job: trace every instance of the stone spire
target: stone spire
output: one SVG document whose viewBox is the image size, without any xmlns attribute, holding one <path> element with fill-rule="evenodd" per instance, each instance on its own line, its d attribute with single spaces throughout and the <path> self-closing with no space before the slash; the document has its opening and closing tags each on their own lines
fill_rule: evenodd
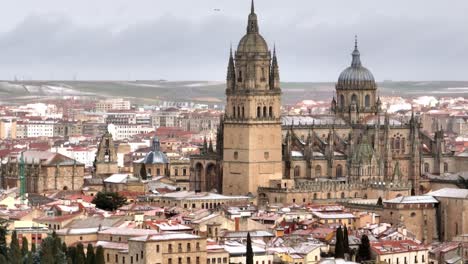
<svg viewBox="0 0 468 264">
<path fill-rule="evenodd" d="M 271 90 L 276 89 L 280 89 L 280 85 L 279 68 L 276 53 L 276 46 L 274 46 L 273 53 L 272 63 L 271 65 L 270 78 L 269 83 L 270 81 L 270 88 Z"/>
<path fill-rule="evenodd" d="M 248 20 L 247 33 L 250 34 L 255 34 L 259 33 L 259 30 L 257 16 L 255 13 L 254 2 L 254 0 L 252 0 L 251 5 L 251 12 L 249 15 Z"/>
<path fill-rule="evenodd" d="M 360 58 L 360 53 L 358 49 L 358 43 L 357 36 L 355 36 L 355 48 L 352 54 L 352 61 L 351 66 L 354 67 L 360 67 L 362 66 Z"/>
<path fill-rule="evenodd" d="M 236 77 L 234 61 L 232 51 L 232 45 L 231 45 L 229 58 L 227 74 L 227 88 L 233 90 L 235 89 Z"/>
</svg>

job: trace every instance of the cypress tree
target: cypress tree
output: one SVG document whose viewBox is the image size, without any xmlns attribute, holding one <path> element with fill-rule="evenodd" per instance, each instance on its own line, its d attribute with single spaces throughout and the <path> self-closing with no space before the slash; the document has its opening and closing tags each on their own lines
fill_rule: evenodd
<svg viewBox="0 0 468 264">
<path fill-rule="evenodd" d="M 26 237 L 23 237 L 22 241 L 22 245 L 21 250 L 23 258 L 24 257 L 28 254 L 29 250 L 29 248 L 28 241 Z"/>
<path fill-rule="evenodd" d="M 379 206 L 383 206 L 383 202 L 382 197 L 379 197 L 376 205 Z"/>
<path fill-rule="evenodd" d="M 34 263 L 33 254 L 32 252 L 27 252 L 26 258 L 25 261 L 26 264 L 32 264 Z"/>
<path fill-rule="evenodd" d="M 247 236 L 246 254 L 246 264 L 252 264 L 254 263 L 253 258 L 253 253 L 251 241 L 250 233 L 248 233 Z"/>
<path fill-rule="evenodd" d="M 54 252 L 55 240 L 52 236 L 49 236 L 43 240 L 40 247 L 39 251 L 40 261 L 41 264 L 55 264 L 55 256 L 53 252 Z"/>
<path fill-rule="evenodd" d="M 94 250 L 93 246 L 89 243 L 87 246 L 86 260 L 86 264 L 94 264 L 95 262 L 95 257 Z"/>
<path fill-rule="evenodd" d="M 96 250 L 95 259 L 95 264 L 105 264 L 104 253 L 103 248 L 102 246 L 98 246 Z"/>
<path fill-rule="evenodd" d="M 0 223 L 0 255 L 2 255 L 6 262 L 7 256 L 7 252 L 6 235 L 6 228 L 4 225 L 4 223 Z M 0 262 L 1 263 L 7 263 L 5 262 Z"/>
<path fill-rule="evenodd" d="M 140 169 L 140 176 L 142 180 L 146 180 L 148 176 L 147 174 L 146 167 L 146 166 L 143 162 Z"/>
<path fill-rule="evenodd" d="M 34 253 L 36 252 L 36 243 L 33 242 L 31 246 L 31 252 Z"/>
<path fill-rule="evenodd" d="M 67 254 L 68 249 L 66 244 L 64 241 L 61 246 L 61 250 L 66 256 Z"/>
<path fill-rule="evenodd" d="M 367 261 L 371 259 L 370 244 L 368 236 L 364 234 L 361 238 L 361 244 L 360 244 L 358 249 L 357 258 L 358 262 L 360 262 Z"/>
<path fill-rule="evenodd" d="M 2 254 L 0 254 L 0 263 L 7 263 L 7 261 L 6 257 Z"/>
<path fill-rule="evenodd" d="M 9 263 L 14 264 L 21 264 L 22 256 L 21 250 L 20 248 L 16 230 L 15 229 L 12 233 L 10 247 L 8 254 L 8 257 Z"/>
<path fill-rule="evenodd" d="M 76 258 L 76 248 L 74 247 L 68 247 L 67 254 L 68 264 L 72 264 L 76 263 L 74 261 Z"/>
<path fill-rule="evenodd" d="M 341 226 L 340 225 L 336 231 L 335 252 L 335 258 L 339 258 L 344 259 L 344 247 L 343 236 L 343 232 L 341 228 Z"/>
<path fill-rule="evenodd" d="M 346 225 L 344 225 L 343 236 L 344 252 L 345 253 L 349 254 L 350 252 L 349 241 L 348 234 L 348 230 Z"/>
<path fill-rule="evenodd" d="M 74 264 L 86 264 L 86 257 L 84 253 L 84 248 L 83 244 L 79 243 L 76 248 L 76 255 L 74 259 Z"/>
</svg>

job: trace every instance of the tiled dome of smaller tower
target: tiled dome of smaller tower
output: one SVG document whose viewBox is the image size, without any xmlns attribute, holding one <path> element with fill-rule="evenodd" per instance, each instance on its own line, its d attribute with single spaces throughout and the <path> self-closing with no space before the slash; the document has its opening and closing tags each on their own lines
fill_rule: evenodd
<svg viewBox="0 0 468 264">
<path fill-rule="evenodd" d="M 339 89 L 375 89 L 377 88 L 373 74 L 366 68 L 362 64 L 360 58 L 360 53 L 357 46 L 357 37 L 355 43 L 355 48 L 352 54 L 352 61 L 351 66 L 347 68 L 340 74 L 336 88 Z"/>
</svg>

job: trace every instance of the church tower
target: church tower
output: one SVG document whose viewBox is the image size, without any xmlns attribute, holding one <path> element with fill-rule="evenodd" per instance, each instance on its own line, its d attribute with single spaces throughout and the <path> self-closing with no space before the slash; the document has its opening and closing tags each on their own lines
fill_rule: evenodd
<svg viewBox="0 0 468 264">
<path fill-rule="evenodd" d="M 224 160 L 223 171 L 223 194 L 234 195 L 256 194 L 259 186 L 269 186 L 270 180 L 280 180 L 282 176 L 282 144 L 280 111 L 281 101 L 281 94 L 278 63 L 275 50 L 271 53 L 265 40 L 260 34 L 257 17 L 254 8 L 254 2 L 252 1 L 251 11 L 248 17 L 247 33 L 240 41 L 235 54 L 230 53 L 227 75 L 227 87 L 226 91 L 227 99 L 223 127 L 223 156 Z"/>
<path fill-rule="evenodd" d="M 94 163 L 95 173 L 94 171 L 95 176 L 103 178 L 107 177 L 111 175 L 119 172 L 117 158 L 117 152 L 116 152 L 112 136 L 112 134 L 107 131 L 102 137 L 100 142 L 98 146 L 98 149 Z"/>
</svg>

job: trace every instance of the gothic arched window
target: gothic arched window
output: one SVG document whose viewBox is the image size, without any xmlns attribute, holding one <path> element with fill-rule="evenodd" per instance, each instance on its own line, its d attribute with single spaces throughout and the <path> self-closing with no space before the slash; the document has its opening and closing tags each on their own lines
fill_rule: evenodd
<svg viewBox="0 0 468 264">
<path fill-rule="evenodd" d="M 345 99 L 344 95 L 340 95 L 340 107 L 343 109 L 345 106 Z"/>
<path fill-rule="evenodd" d="M 237 107 L 233 106 L 233 111 L 232 115 L 235 119 L 236 115 L 236 108 Z"/>
<path fill-rule="evenodd" d="M 273 117 L 273 110 L 271 105 L 269 108 L 269 116 L 270 118 Z"/>
<path fill-rule="evenodd" d="M 351 98 L 351 101 L 357 104 L 358 99 L 357 101 L 357 95 L 355 94 L 353 94 Z"/>
<path fill-rule="evenodd" d="M 401 145 L 400 144 L 400 139 L 398 136 L 395 140 L 395 148 L 397 152 L 400 152 Z"/>
<path fill-rule="evenodd" d="M 294 177 L 299 177 L 300 175 L 300 166 L 295 166 L 294 171 Z"/>
<path fill-rule="evenodd" d="M 343 168 L 341 164 L 338 164 L 336 168 L 336 177 L 342 177 L 343 175 Z"/>
<path fill-rule="evenodd" d="M 316 200 L 317 198 L 317 193 L 314 193 L 313 195 L 313 199 Z"/>
<path fill-rule="evenodd" d="M 427 173 L 429 172 L 429 163 L 424 163 L 424 172 Z"/>
<path fill-rule="evenodd" d="M 315 175 L 316 177 L 320 177 L 322 176 L 321 173 L 322 172 L 320 164 L 319 166 L 318 164 L 315 168 Z"/>
<path fill-rule="evenodd" d="M 449 170 L 448 163 L 446 162 L 444 162 L 444 173 L 447 173 Z"/>
<path fill-rule="evenodd" d="M 242 72 L 243 71 L 239 70 L 238 82 L 242 82 Z"/>
<path fill-rule="evenodd" d="M 239 119 L 241 117 L 240 108 L 241 107 L 237 107 L 237 115 Z"/>
<path fill-rule="evenodd" d="M 244 106 L 242 106 L 242 118 L 246 117 L 245 116 L 245 113 Z"/>
<path fill-rule="evenodd" d="M 265 105 L 263 108 L 263 117 L 267 117 L 267 108 Z"/>
<path fill-rule="evenodd" d="M 368 107 L 366 108 L 370 107 L 370 95 L 366 95 L 365 98 L 365 107 Z"/>
<path fill-rule="evenodd" d="M 257 108 L 257 118 L 260 118 L 261 116 L 261 108 L 259 105 Z"/>
<path fill-rule="evenodd" d="M 401 152 L 404 153 L 406 152 L 406 148 L 405 143 L 406 145 L 405 138 L 402 138 L 401 141 Z"/>
</svg>

